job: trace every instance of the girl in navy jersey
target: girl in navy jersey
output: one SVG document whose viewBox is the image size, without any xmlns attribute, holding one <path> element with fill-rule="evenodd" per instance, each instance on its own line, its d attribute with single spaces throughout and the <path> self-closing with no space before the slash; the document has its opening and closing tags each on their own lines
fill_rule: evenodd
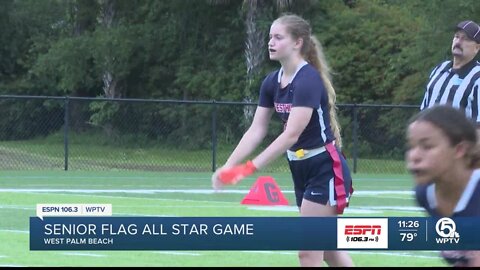
<svg viewBox="0 0 480 270">
<path fill-rule="evenodd" d="M 335 91 L 332 85 L 328 66 L 319 42 L 312 34 L 309 23 L 299 16 L 293 15 L 283 15 L 273 22 L 270 29 L 268 46 L 270 59 L 280 62 L 281 68 L 267 75 L 261 86 L 258 105 L 252 123 L 224 165 L 212 175 L 212 185 L 215 190 L 226 184 L 233 184 L 262 168 L 280 156 L 286 154 L 293 179 L 296 201 L 301 216 L 335 216 L 342 213 L 348 203 L 352 190 L 352 180 L 345 160 L 340 151 L 341 143 L 340 130 L 336 115 Z M 353 266 L 353 262 L 346 251 L 305 251 L 299 251 L 300 266 L 322 266 L 324 260 L 329 266 Z M 254 158 L 243 163 L 262 141 L 266 134 L 271 117 L 274 112 L 284 121 L 284 130 L 267 148 Z M 324 240 L 318 236 L 318 241 Z"/>
<path fill-rule="evenodd" d="M 415 191 L 418 204 L 425 209 L 428 214 L 433 217 L 480 217 L 480 169 L 474 169 L 480 159 L 479 152 L 476 146 L 477 139 L 475 126 L 471 120 L 467 119 L 464 113 L 447 105 L 437 105 L 421 112 L 412 118 L 407 131 L 408 149 L 406 153 L 407 168 L 413 176 L 416 184 Z M 442 251 L 441 255 L 449 263 L 455 266 L 480 266 L 480 251 L 461 251 Z"/>
</svg>

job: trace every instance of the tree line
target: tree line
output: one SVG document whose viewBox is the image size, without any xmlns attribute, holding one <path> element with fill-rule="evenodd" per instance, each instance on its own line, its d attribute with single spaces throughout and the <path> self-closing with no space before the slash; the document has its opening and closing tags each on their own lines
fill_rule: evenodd
<svg viewBox="0 0 480 270">
<path fill-rule="evenodd" d="M 0 0 L 0 95 L 35 95 L 89 97 L 235 101 L 256 101 L 260 83 L 267 73 L 279 67 L 278 63 L 269 60 L 267 51 L 268 33 L 271 22 L 283 12 L 299 14 L 310 22 L 314 33 L 321 42 L 333 73 L 333 82 L 337 92 L 337 103 L 396 104 L 419 104 L 429 74 L 434 65 L 450 57 L 450 46 L 453 35 L 453 26 L 460 21 L 468 19 L 480 21 L 480 1 L 470 0 L 222 0 Z M 117 112 L 114 106 L 89 106 L 95 118 L 106 122 Z M 0 125 L 18 117 L 12 108 L 4 108 Z M 17 113 L 27 118 L 37 111 L 27 109 Z M 391 124 L 397 115 L 384 116 L 383 122 Z M 27 126 L 17 132 L 24 132 Z"/>
</svg>

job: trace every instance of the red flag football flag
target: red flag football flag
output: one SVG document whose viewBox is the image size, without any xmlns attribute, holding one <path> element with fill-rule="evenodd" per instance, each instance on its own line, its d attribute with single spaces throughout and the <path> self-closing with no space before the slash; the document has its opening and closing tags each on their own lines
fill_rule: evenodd
<svg viewBox="0 0 480 270">
<path fill-rule="evenodd" d="M 288 205 L 288 200 L 284 196 L 282 192 L 276 182 L 272 177 L 268 176 L 260 176 L 252 186 L 249 192 L 243 199 L 240 204 L 266 205 Z"/>
</svg>

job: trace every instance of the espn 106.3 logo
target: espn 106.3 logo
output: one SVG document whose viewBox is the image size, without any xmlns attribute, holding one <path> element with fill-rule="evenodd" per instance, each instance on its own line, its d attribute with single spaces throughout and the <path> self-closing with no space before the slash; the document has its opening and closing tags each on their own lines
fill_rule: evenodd
<svg viewBox="0 0 480 270">
<path fill-rule="evenodd" d="M 346 249 L 388 249 L 388 218 L 337 218 L 337 248 Z"/>
</svg>

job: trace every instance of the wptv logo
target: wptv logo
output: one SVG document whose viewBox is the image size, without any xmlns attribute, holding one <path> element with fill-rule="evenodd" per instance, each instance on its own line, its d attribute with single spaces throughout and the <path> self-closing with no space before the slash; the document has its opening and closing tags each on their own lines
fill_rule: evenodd
<svg viewBox="0 0 480 270">
<path fill-rule="evenodd" d="M 344 249 L 388 249 L 388 218 L 337 218 L 337 248 Z"/>
<path fill-rule="evenodd" d="M 451 219 L 447 217 L 445 217 L 438 220 L 435 227 L 436 232 L 440 237 L 435 238 L 436 242 L 436 243 L 441 244 L 458 244 L 460 241 L 460 236 L 458 232 L 456 232 L 456 226 L 455 222 Z"/>
</svg>

